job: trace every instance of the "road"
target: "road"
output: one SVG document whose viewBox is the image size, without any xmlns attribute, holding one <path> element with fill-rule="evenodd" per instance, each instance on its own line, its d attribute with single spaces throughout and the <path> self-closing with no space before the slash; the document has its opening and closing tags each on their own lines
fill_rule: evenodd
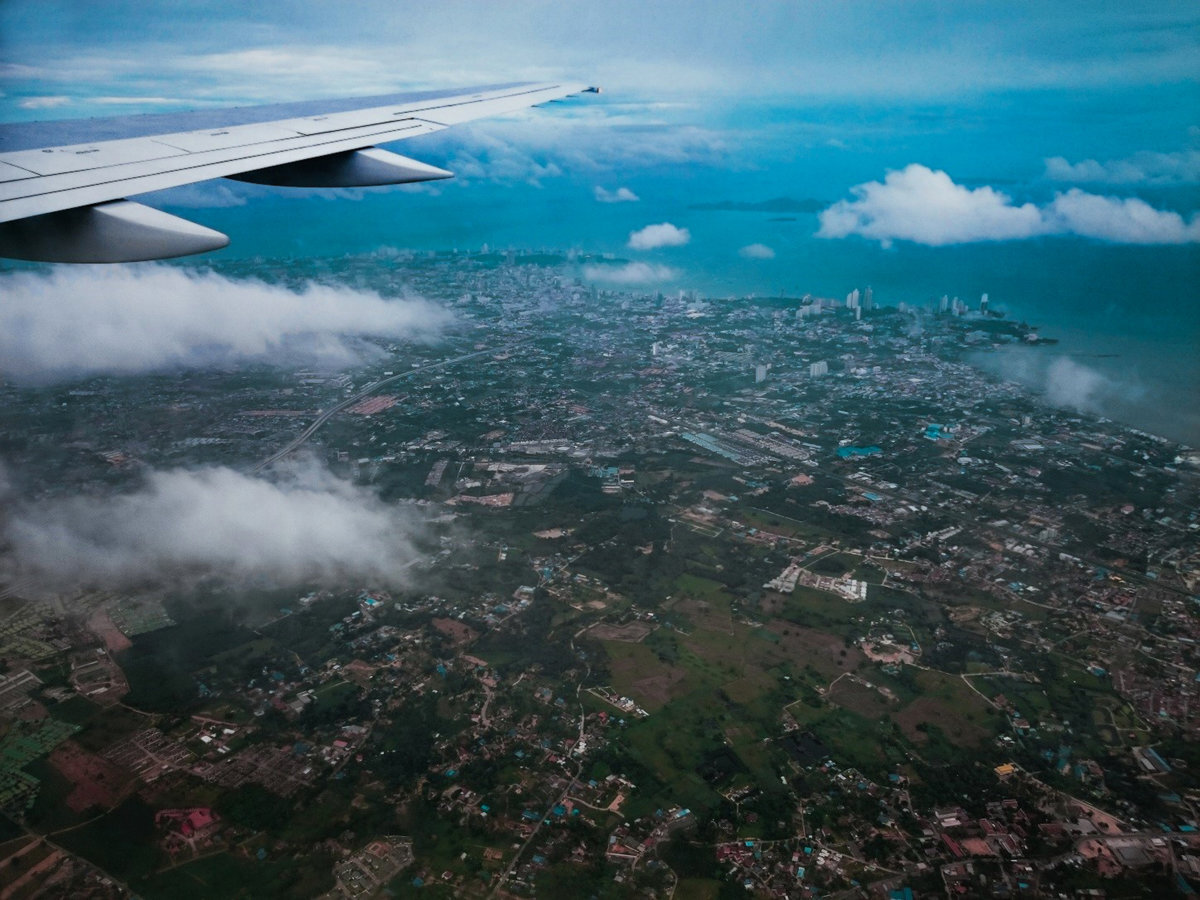
<svg viewBox="0 0 1200 900">
<path fill-rule="evenodd" d="M 553 814 L 553 809 L 560 804 L 564 804 L 578 782 L 584 762 L 581 757 L 576 763 L 576 771 L 561 794 L 548 805 L 545 812 L 539 819 L 535 827 L 516 853 L 508 867 L 500 875 L 488 896 L 489 900 L 497 894 L 516 868 L 527 850 L 537 836 L 542 826 Z M 580 701 L 579 741 L 583 740 L 585 728 L 586 711 Z M 590 664 L 586 674 L 577 686 L 576 695 L 578 700 L 583 682 L 590 674 Z M 571 645 L 574 650 L 574 640 L 585 628 L 572 637 Z"/>
<path fill-rule="evenodd" d="M 318 417 L 298 436 L 281 449 L 257 464 L 252 471 L 257 472 L 292 453 L 310 439 L 331 417 L 389 385 L 425 372 L 450 366 L 464 361 L 482 356 L 508 352 L 514 348 L 515 344 L 501 348 L 491 348 L 432 363 L 422 365 L 372 383 L 329 409 L 319 413 Z"/>
</svg>

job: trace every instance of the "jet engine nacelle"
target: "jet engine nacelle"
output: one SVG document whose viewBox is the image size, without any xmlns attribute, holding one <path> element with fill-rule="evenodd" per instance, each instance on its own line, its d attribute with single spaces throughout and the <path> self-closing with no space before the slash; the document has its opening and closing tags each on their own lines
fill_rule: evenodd
<svg viewBox="0 0 1200 900">
<path fill-rule="evenodd" d="M 340 188 L 390 185 L 429 181 L 454 177 L 452 172 L 375 147 L 341 152 L 227 176 L 235 180 L 266 185 L 290 187 Z"/>
<path fill-rule="evenodd" d="M 225 247 L 230 242 L 226 235 L 176 216 L 127 200 L 117 200 L 95 205 L 71 209 L 0 223 L 0 256 L 34 261 L 82 263 L 111 263 L 162 259 L 211 251 Z"/>
</svg>

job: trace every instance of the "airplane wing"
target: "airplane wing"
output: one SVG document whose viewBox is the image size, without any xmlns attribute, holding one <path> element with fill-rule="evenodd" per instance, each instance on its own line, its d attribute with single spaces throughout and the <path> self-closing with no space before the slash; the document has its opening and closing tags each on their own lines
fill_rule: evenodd
<svg viewBox="0 0 1200 900">
<path fill-rule="evenodd" d="M 597 88 L 565 83 L 520 83 L 470 89 L 181 113 L 0 126 L 0 256 L 51 262 L 121 262 L 174 257 L 218 249 L 229 244 L 224 234 L 124 198 L 217 177 L 281 186 L 338 187 L 398 184 L 452 177 L 452 173 L 375 146 L 433 132 L 470 120 L 505 113 Z"/>
</svg>

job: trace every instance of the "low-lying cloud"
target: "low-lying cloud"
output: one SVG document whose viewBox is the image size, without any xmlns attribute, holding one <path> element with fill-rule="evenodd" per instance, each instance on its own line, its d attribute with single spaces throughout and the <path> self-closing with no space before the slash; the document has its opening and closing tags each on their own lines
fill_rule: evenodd
<svg viewBox="0 0 1200 900">
<path fill-rule="evenodd" d="M 1151 244 L 1178 244 L 1200 241 L 1200 217 L 1194 214 L 1187 221 L 1178 213 L 1156 209 L 1140 199 L 1101 196 L 1073 188 L 1040 207 L 1032 203 L 1015 204 L 1010 196 L 987 186 L 971 189 L 955 183 L 947 173 L 914 163 L 901 170 L 889 172 L 883 182 L 871 181 L 851 188 L 854 200 L 842 200 L 820 213 L 819 237 L 840 238 L 855 234 L 889 245 L 895 239 L 934 246 L 985 241 L 1017 240 L 1052 235 L 1072 235 L 1116 243 Z"/>
<path fill-rule="evenodd" d="M 664 247 L 682 246 L 688 244 L 691 238 L 690 231 L 686 228 L 680 228 L 670 223 L 665 222 L 646 226 L 641 229 L 630 232 L 628 240 L 628 247 L 637 250 L 646 250 Z"/>
<path fill-rule="evenodd" d="M 633 191 L 626 187 L 619 187 L 616 191 L 611 191 L 601 186 L 597 185 L 594 189 L 594 195 L 597 202 L 606 203 L 638 202 L 640 199 Z"/>
<path fill-rule="evenodd" d="M 388 300 L 375 293 L 310 283 L 299 292 L 255 280 L 233 280 L 212 272 L 188 270 L 164 265 L 59 267 L 46 274 L 23 271 L 0 276 L 0 372 L 21 381 L 49 381 L 94 374 L 125 374 L 251 362 L 282 363 L 336 367 L 358 362 L 378 351 L 360 340 L 365 337 L 431 339 L 451 320 L 447 312 L 423 300 Z"/>
<path fill-rule="evenodd" d="M 747 259 L 763 260 L 775 258 L 776 254 L 774 250 L 768 246 L 761 243 L 753 243 L 742 247 L 739 251 L 739 255 Z"/>
<path fill-rule="evenodd" d="M 1047 357 L 1038 352 L 1019 347 L 995 353 L 982 355 L 975 360 L 983 367 L 1009 380 L 1023 384 L 1042 394 L 1051 405 L 1081 413 L 1121 417 L 1126 407 L 1146 402 L 1147 391 L 1139 380 L 1129 375 L 1118 380 L 1093 367 L 1067 356 Z"/>
<path fill-rule="evenodd" d="M 340 480 L 312 461 L 288 467 L 270 479 L 251 476 L 223 467 L 152 472 L 138 489 L 118 495 L 79 497 L 32 504 L 11 503 L 4 537 L 9 548 L 8 574 L 54 591 L 89 586 L 120 589 L 187 582 L 192 579 L 215 576 L 227 582 L 265 581 L 277 585 L 354 582 L 398 586 L 409 583 L 408 568 L 419 556 L 416 545 L 424 526 L 412 507 L 385 504 L 368 490 Z"/>
<path fill-rule="evenodd" d="M 623 285 L 656 283 L 675 280 L 680 274 L 678 270 L 669 266 L 638 261 L 618 265 L 588 265 L 584 267 L 583 274 L 586 279 Z"/>
</svg>

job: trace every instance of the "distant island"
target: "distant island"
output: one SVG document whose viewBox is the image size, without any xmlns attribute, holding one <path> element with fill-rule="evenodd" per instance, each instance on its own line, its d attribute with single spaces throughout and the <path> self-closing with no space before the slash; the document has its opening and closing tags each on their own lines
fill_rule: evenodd
<svg viewBox="0 0 1200 900">
<path fill-rule="evenodd" d="M 697 210 L 779 213 L 803 212 L 808 213 L 818 212 L 826 207 L 829 203 L 812 198 L 797 199 L 786 197 L 779 197 L 763 201 L 755 202 L 723 201 L 690 205 L 689 209 Z"/>
</svg>

